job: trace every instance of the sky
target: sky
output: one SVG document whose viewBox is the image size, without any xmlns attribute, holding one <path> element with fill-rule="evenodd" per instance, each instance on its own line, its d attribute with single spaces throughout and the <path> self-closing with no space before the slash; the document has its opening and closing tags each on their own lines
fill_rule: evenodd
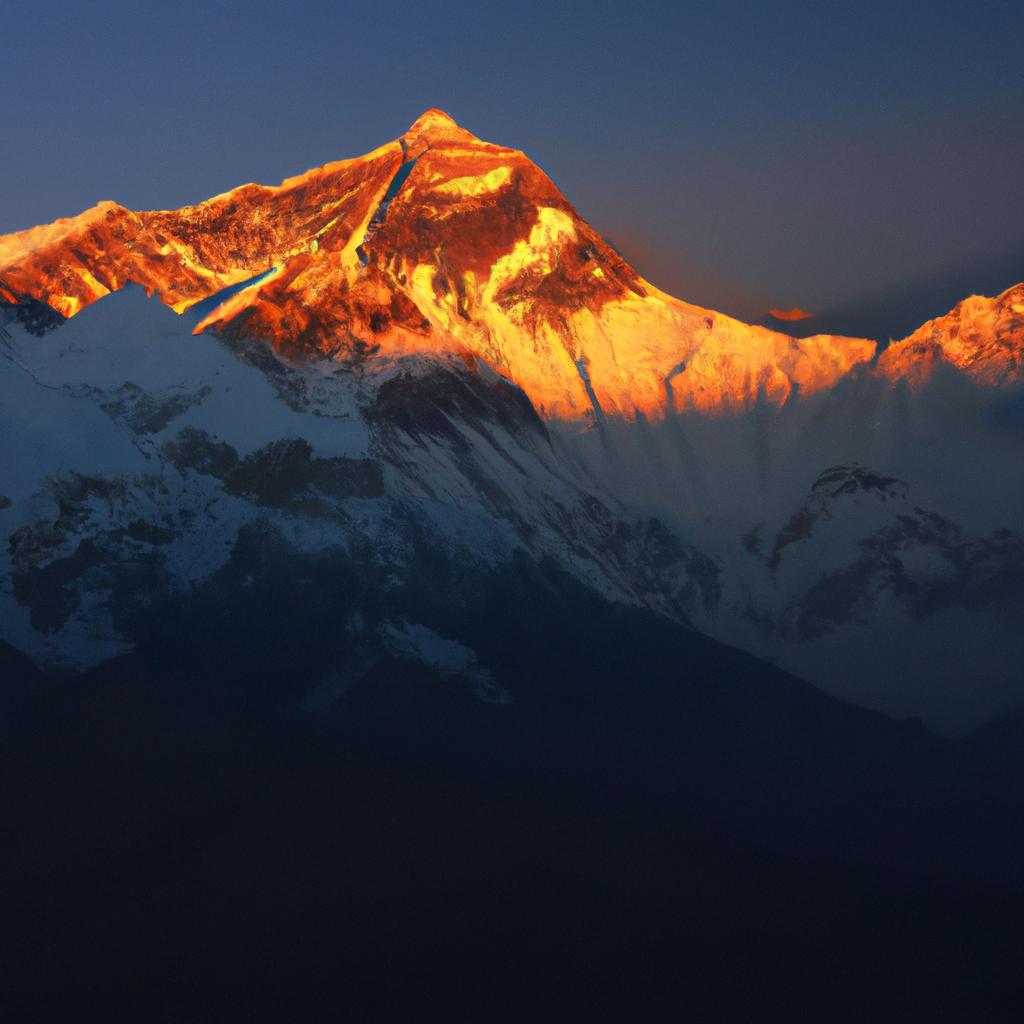
<svg viewBox="0 0 1024 1024">
<path fill-rule="evenodd" d="M 552 176 L 578 210 L 654 284 L 682 298 L 754 321 L 773 308 L 801 307 L 816 316 L 788 326 L 808 334 L 824 329 L 898 337 L 973 291 L 994 293 L 1024 278 L 1024 69 L 1024 3 L 989 0 L 961 3 L 664 2 L 514 3 L 279 2 L 0 0 L 0 94 L 5 97 L 0 155 L 0 234 L 70 215 L 108 198 L 135 209 L 180 207 L 252 180 L 270 184 L 315 165 L 368 151 L 400 134 L 425 108 L 440 107 L 481 138 L 522 149 Z"/>
</svg>

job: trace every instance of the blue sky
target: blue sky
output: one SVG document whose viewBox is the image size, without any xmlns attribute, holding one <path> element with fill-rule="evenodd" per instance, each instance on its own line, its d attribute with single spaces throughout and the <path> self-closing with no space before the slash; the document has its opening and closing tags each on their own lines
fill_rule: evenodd
<svg viewBox="0 0 1024 1024">
<path fill-rule="evenodd" d="M 170 207 L 196 201 L 251 179 L 271 183 L 311 166 L 366 151 L 399 134 L 425 107 L 440 106 L 479 136 L 523 149 L 551 174 L 583 214 L 657 284 L 688 299 L 754 319 L 769 306 L 800 304 L 832 322 L 858 310 L 879 328 L 931 314 L 971 290 L 996 290 L 1024 277 L 1024 76 L 1020 61 L 1024 6 L 1017 3 L 603 3 L 264 3 L 151 3 L 0 0 L 4 150 L 0 165 L 0 233 L 74 213 L 106 197 L 136 208 Z"/>
</svg>

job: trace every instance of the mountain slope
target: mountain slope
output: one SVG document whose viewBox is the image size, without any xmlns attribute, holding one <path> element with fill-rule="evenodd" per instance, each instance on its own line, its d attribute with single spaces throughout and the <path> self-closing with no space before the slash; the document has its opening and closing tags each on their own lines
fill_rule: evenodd
<svg viewBox="0 0 1024 1024">
<path fill-rule="evenodd" d="M 179 312 L 231 285 L 246 281 L 293 255 L 325 245 L 342 250 L 359 224 L 365 224 L 402 159 L 399 145 L 392 144 L 361 158 L 333 163 L 287 180 L 275 188 L 249 184 L 182 210 L 134 213 L 112 202 L 103 202 L 74 218 L 0 238 L 0 299 L 11 303 L 29 297 L 46 303 L 69 317 L 98 299 L 130 282 L 141 285 Z"/>
<path fill-rule="evenodd" d="M 2 942 L 4 1006 L 20 1019 L 83 1013 L 103 999 L 105 1016 L 202 1017 L 214 1008 L 231 1018 L 338 1012 L 392 1020 L 398 1007 L 446 1006 L 454 1019 L 522 1020 L 539 1003 L 569 1017 L 587 1005 L 589 1020 L 677 1016 L 704 1005 L 716 1019 L 745 1019 L 752 1004 L 817 1006 L 828 1020 L 862 1020 L 881 996 L 906 1019 L 985 1006 L 987 1020 L 1002 1020 L 1019 987 L 1020 745 L 1009 736 L 1005 751 L 948 741 L 833 701 L 777 670 L 643 611 L 611 606 L 562 575 L 520 562 L 503 575 L 461 572 L 418 600 L 420 619 L 441 637 L 455 624 L 514 701 L 482 703 L 463 674 L 446 674 L 400 652 L 361 652 L 346 638 L 338 653 L 373 657 L 372 666 L 314 714 L 294 709 L 311 635 L 331 636 L 332 610 L 364 601 L 361 564 L 339 560 L 313 581 L 307 565 L 269 552 L 232 615 L 218 586 L 166 612 L 167 633 L 151 635 L 143 651 L 92 670 L 68 686 L 30 675 L 0 721 L 7 768 L 1 785 L 5 818 L 19 839 L 0 850 L 9 889 Z M 192 626 L 188 645 L 174 626 Z"/>
<path fill-rule="evenodd" d="M 597 489 L 568 461 L 521 391 L 481 365 L 471 372 L 458 358 L 400 359 L 366 379 L 326 359 L 291 367 L 257 342 L 223 342 L 190 333 L 190 324 L 132 286 L 108 296 L 42 340 L 12 324 L 0 345 L 3 430 L 11 445 L 4 466 L 0 603 L 5 638 L 47 663 L 81 668 L 132 645 L 131 603 L 194 588 L 225 565 L 240 534 L 253 529 L 279 533 L 299 551 L 364 550 L 377 571 L 401 577 L 419 536 L 471 562 L 502 563 L 519 547 L 552 558 L 610 597 L 651 604 L 680 619 L 700 613 L 713 597 L 714 569 L 679 539 L 668 538 L 658 565 L 634 556 L 657 529 Z"/>
</svg>

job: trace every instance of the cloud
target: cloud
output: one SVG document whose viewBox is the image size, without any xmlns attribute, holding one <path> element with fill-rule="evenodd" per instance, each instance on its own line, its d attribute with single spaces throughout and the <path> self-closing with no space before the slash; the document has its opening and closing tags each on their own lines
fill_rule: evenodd
<svg viewBox="0 0 1024 1024">
<path fill-rule="evenodd" d="M 805 320 L 813 317 L 814 314 L 806 311 L 797 306 L 795 306 L 788 310 L 784 310 L 773 308 L 769 309 L 769 313 L 774 319 L 790 322 Z"/>
</svg>

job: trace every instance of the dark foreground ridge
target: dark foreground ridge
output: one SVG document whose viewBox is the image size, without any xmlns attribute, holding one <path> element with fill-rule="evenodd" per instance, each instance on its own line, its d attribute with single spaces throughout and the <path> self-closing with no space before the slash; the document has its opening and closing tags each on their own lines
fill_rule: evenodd
<svg viewBox="0 0 1024 1024">
<path fill-rule="evenodd" d="M 566 1020 L 765 1019 L 774 1008 L 816 1020 L 1006 1020 L 1020 991 L 1022 893 L 1019 874 L 1024 768 L 1019 726 L 1008 720 L 969 740 L 951 741 L 833 700 L 779 670 L 646 612 L 610 604 L 555 569 L 523 559 L 497 574 L 463 568 L 423 545 L 412 581 L 385 598 L 346 555 L 308 563 L 265 539 L 242 540 L 230 564 L 186 604 L 162 606 L 136 622 L 139 651 L 70 680 L 50 681 L 7 646 L 0 650 L 3 687 L 5 928 L 0 981 L 8 1019 L 283 1020 L 333 1019 Z M 373 626 L 403 617 L 470 642 L 512 701 L 481 701 L 468 680 L 372 647 Z M 314 714 L 302 706 L 322 661 L 365 669 Z M 331 626 L 357 607 L 367 620 L 363 641 Z"/>
</svg>

